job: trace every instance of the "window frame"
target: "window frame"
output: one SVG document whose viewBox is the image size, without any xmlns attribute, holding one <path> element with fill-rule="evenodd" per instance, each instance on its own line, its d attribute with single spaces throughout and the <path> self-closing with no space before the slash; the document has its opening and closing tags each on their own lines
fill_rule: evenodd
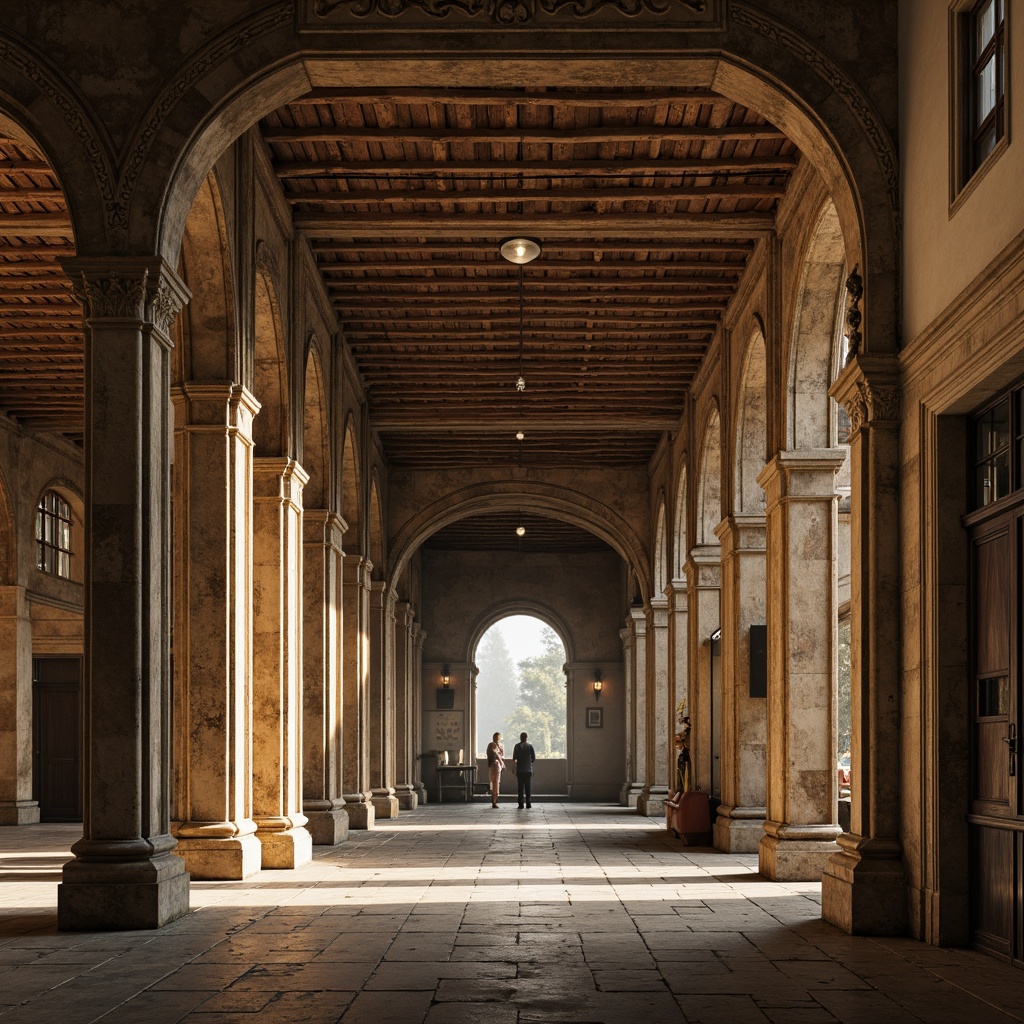
<svg viewBox="0 0 1024 1024">
<path fill-rule="evenodd" d="M 74 516 L 71 502 L 57 491 L 50 488 L 41 494 L 36 506 L 35 534 L 36 544 L 36 567 L 38 571 L 67 580 L 73 580 L 73 557 Z M 61 542 L 66 532 L 66 546 Z M 61 530 L 62 524 L 67 529 Z"/>
<path fill-rule="evenodd" d="M 1010 139 L 1010 98 L 1009 6 L 1006 0 L 955 0 L 950 6 L 950 64 L 949 71 L 950 93 L 950 218 L 956 213 L 1008 146 Z M 1002 60 L 997 60 L 997 96 L 992 111 L 977 124 L 975 115 L 975 86 L 978 71 L 992 54 L 1001 52 Z M 1001 7 L 1001 19 L 997 24 L 990 44 L 979 54 L 975 53 L 975 30 L 977 14 L 988 3 L 995 3 Z M 990 151 L 979 162 L 974 159 L 976 141 L 993 121 L 997 127 L 997 137 Z"/>
</svg>

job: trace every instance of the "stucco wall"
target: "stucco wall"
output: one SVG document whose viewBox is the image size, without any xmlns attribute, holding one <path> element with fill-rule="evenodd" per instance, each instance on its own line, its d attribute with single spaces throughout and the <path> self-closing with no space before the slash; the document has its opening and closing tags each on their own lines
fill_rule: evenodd
<svg viewBox="0 0 1024 1024">
<path fill-rule="evenodd" d="M 950 216 L 950 159 L 949 18 L 948 5 L 930 0 L 901 0 L 899 6 L 900 108 L 900 149 L 903 179 L 903 341 L 908 342 L 918 336 L 1017 234 L 1024 223 L 1024 192 L 1019 185 L 1024 175 L 1024 148 L 1013 142 L 1024 128 L 1024 77 L 1011 66 L 1024 52 L 1024 21 L 1019 10 L 1011 10 L 1006 24 L 1011 65 L 1007 86 L 1007 128 L 1011 144 L 985 172 L 965 201 Z"/>
<path fill-rule="evenodd" d="M 572 799 L 616 801 L 625 773 L 625 709 L 620 631 L 625 623 L 625 594 L 623 562 L 614 552 L 519 555 L 514 553 L 431 551 L 422 551 L 422 625 L 426 632 L 423 680 L 423 753 L 434 749 L 425 715 L 435 709 L 439 664 L 451 666 L 456 710 L 469 711 L 469 665 L 479 633 L 500 614 L 531 613 L 545 618 L 564 632 L 568 671 L 566 788 Z M 591 685 L 594 667 L 602 668 L 604 687 L 599 705 L 603 710 L 602 728 L 586 728 L 586 708 L 596 706 Z M 465 748 L 468 761 L 472 728 L 467 714 Z M 424 779 L 434 776 L 426 758 Z"/>
</svg>

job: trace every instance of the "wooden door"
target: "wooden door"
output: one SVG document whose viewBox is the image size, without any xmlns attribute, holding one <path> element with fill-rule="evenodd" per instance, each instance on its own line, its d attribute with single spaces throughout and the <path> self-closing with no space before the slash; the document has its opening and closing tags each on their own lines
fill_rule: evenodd
<svg viewBox="0 0 1024 1024">
<path fill-rule="evenodd" d="M 1016 961 L 1022 958 L 1022 906 L 1024 902 L 1020 866 L 1024 861 L 1024 819 L 1021 814 L 1019 759 L 1017 748 L 1020 732 L 1021 601 L 1020 582 L 1024 577 L 1024 515 L 1019 507 L 972 525 L 973 667 L 969 693 L 971 724 L 971 808 L 970 812 L 972 936 L 978 947 Z"/>
<path fill-rule="evenodd" d="M 82 661 L 78 658 L 35 658 L 33 662 L 33 737 L 34 743 L 33 780 L 34 798 L 39 802 L 41 821 L 80 821 L 82 817 L 80 681 Z"/>
</svg>

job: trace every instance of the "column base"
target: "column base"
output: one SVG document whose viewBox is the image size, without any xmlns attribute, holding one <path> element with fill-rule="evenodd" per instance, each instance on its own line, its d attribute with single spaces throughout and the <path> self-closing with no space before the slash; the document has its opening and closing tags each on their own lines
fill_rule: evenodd
<svg viewBox="0 0 1024 1024">
<path fill-rule="evenodd" d="M 907 907 L 905 871 L 900 856 L 900 844 L 895 840 L 872 840 L 844 834 L 838 841 L 842 851 L 829 858 L 822 880 L 822 919 L 851 934 L 888 936 L 907 935 Z"/>
<path fill-rule="evenodd" d="M 639 812 L 639 801 L 642 796 L 644 791 L 644 787 L 637 783 L 631 783 L 626 792 L 626 798 L 624 806 L 630 807 L 635 809 Z"/>
<path fill-rule="evenodd" d="M 669 795 L 667 786 L 652 786 L 643 788 L 637 800 L 637 810 L 639 814 L 651 817 L 661 818 L 665 815 L 664 801 Z"/>
<path fill-rule="evenodd" d="M 83 840 L 75 844 L 76 859 L 67 863 L 63 870 L 63 880 L 58 887 L 58 928 L 64 931 L 135 930 L 159 928 L 189 913 L 189 878 L 182 860 L 171 852 L 175 844 L 171 836 L 160 836 L 150 840 L 103 841 Z M 131 854 L 143 854 L 139 859 L 132 859 Z"/>
<path fill-rule="evenodd" d="M 417 782 L 414 786 L 415 791 L 417 795 L 419 805 L 426 805 L 428 802 L 428 797 L 425 785 L 421 782 Z"/>
<path fill-rule="evenodd" d="M 399 802 L 394 794 L 394 790 L 390 788 L 373 790 L 371 801 L 375 810 L 375 815 L 378 820 L 397 818 L 399 813 Z"/>
<path fill-rule="evenodd" d="M 0 801 L 0 826 L 11 826 L 36 824 L 40 822 L 40 811 L 38 802 L 29 800 L 17 800 L 15 801 Z"/>
<path fill-rule="evenodd" d="M 374 806 L 370 802 L 367 794 L 354 793 L 345 795 L 345 805 L 344 809 L 349 819 L 349 828 L 357 830 L 370 830 L 374 828 L 376 814 Z"/>
<path fill-rule="evenodd" d="M 820 881 L 829 859 L 840 850 L 835 840 L 839 833 L 838 825 L 789 826 L 767 821 L 763 827 L 768 834 L 763 836 L 758 847 L 760 873 L 772 881 Z"/>
<path fill-rule="evenodd" d="M 312 858 L 312 839 L 305 827 L 295 827 L 283 829 L 259 827 L 256 836 L 261 844 L 261 865 L 263 869 L 293 869 L 310 862 Z"/>
<path fill-rule="evenodd" d="M 747 853 L 758 853 L 759 845 L 764 836 L 765 807 L 737 807 L 724 805 L 719 806 L 716 820 L 713 825 L 713 846 L 722 852 Z"/>
<path fill-rule="evenodd" d="M 619 805 L 624 807 L 629 806 L 629 802 L 630 784 L 624 783 L 620 790 L 618 801 Z"/>
<path fill-rule="evenodd" d="M 399 785 L 395 787 L 395 796 L 398 801 L 399 810 L 414 810 L 418 805 L 418 796 L 414 788 L 409 785 Z"/>
<path fill-rule="evenodd" d="M 254 832 L 246 835 L 227 838 L 206 838 L 179 836 L 176 854 L 185 862 L 185 868 L 194 880 L 241 880 L 260 872 L 262 861 L 262 846 Z"/>
<path fill-rule="evenodd" d="M 336 807 L 314 809 L 305 807 L 303 809 L 307 817 L 306 829 L 310 835 L 313 845 L 336 846 L 347 841 L 350 824 L 349 817 L 344 806 L 340 805 Z"/>
</svg>

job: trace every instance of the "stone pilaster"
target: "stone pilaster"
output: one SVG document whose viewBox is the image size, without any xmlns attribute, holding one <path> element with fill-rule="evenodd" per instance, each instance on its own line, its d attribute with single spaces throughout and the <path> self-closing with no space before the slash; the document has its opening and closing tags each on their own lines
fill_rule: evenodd
<svg viewBox="0 0 1024 1024">
<path fill-rule="evenodd" d="M 668 599 L 664 597 L 653 599 L 646 611 L 647 621 L 646 735 L 645 739 L 646 749 L 645 786 L 638 803 L 639 813 L 661 818 L 664 814 L 664 799 L 669 795 L 669 759 L 674 760 L 673 727 L 674 718 L 669 712 L 669 660 Z"/>
<path fill-rule="evenodd" d="M 301 807 L 302 745 L 301 741 L 302 677 L 302 489 L 308 477 L 298 464 L 286 457 L 254 458 L 253 539 L 253 807 L 264 868 L 294 868 L 312 859 L 312 842 Z"/>
<path fill-rule="evenodd" d="M 413 626 L 413 643 L 414 647 L 412 663 L 413 680 L 412 745 L 414 772 L 414 784 L 419 804 L 426 804 L 428 799 L 426 786 L 422 778 L 423 759 L 420 755 L 423 749 L 422 730 L 423 708 L 423 653 L 427 634 L 418 623 Z"/>
<path fill-rule="evenodd" d="M 750 627 L 765 622 L 766 596 L 765 517 L 733 515 L 724 520 L 715 531 L 721 542 L 722 564 L 722 739 L 721 762 L 722 800 L 714 827 L 714 844 L 720 850 L 735 852 L 757 852 L 762 837 L 766 811 L 766 786 L 767 700 L 750 696 Z"/>
<path fill-rule="evenodd" d="M 677 764 L 678 754 L 674 746 L 674 735 L 683 728 L 678 719 L 678 708 L 680 701 L 686 701 L 687 715 L 689 704 L 688 669 L 689 630 L 688 619 L 688 593 L 685 579 L 672 579 L 666 591 L 669 603 L 668 626 L 669 666 L 669 690 L 668 694 L 669 722 L 673 741 L 669 755 L 669 791 L 674 793 L 677 788 Z"/>
<path fill-rule="evenodd" d="M 174 515 L 174 744 L 175 760 L 173 833 L 190 875 L 196 879 L 243 879 L 260 870 L 261 852 L 251 808 L 251 571 L 250 520 L 252 496 L 252 422 L 260 405 L 244 387 L 223 381 L 192 381 L 172 390 L 175 414 Z"/>
<path fill-rule="evenodd" d="M 396 755 L 395 794 L 401 810 L 412 810 L 418 806 L 418 798 L 414 783 L 416 758 L 413 746 L 413 697 L 414 613 L 409 602 L 399 602 L 396 607 L 395 644 L 395 747 Z"/>
<path fill-rule="evenodd" d="M 394 614 L 395 596 L 386 583 L 375 581 L 370 583 L 369 654 L 369 773 L 372 801 L 379 819 L 397 818 L 399 808 L 394 788 L 394 679 L 392 671 L 394 646 Z"/>
<path fill-rule="evenodd" d="M 363 557 L 346 555 L 343 562 L 344 592 L 343 623 L 343 718 L 342 741 L 344 754 L 342 768 L 345 807 L 351 829 L 373 829 L 375 818 L 369 783 L 369 599 L 372 564 Z"/>
<path fill-rule="evenodd" d="M 712 710 L 710 673 L 711 669 L 709 637 L 721 626 L 720 596 L 721 580 L 721 556 L 720 545 L 697 545 L 691 549 L 685 567 L 689 597 L 689 700 L 688 713 L 692 721 L 691 742 L 691 760 L 695 784 L 709 794 L 712 790 L 712 769 L 711 714 Z"/>
<path fill-rule="evenodd" d="M 343 559 L 342 538 L 347 525 L 336 513 L 324 510 L 305 510 L 303 514 L 303 712 L 302 735 L 303 757 L 303 811 L 307 818 L 307 828 L 315 845 L 336 845 L 347 840 L 349 822 L 343 799 L 341 727 L 343 712 L 342 699 Z"/>
<path fill-rule="evenodd" d="M 780 452 L 757 477 L 766 494 L 767 552 L 767 615 L 769 660 L 766 834 L 759 845 L 760 872 L 773 880 L 817 880 L 837 848 L 836 699 L 837 657 L 837 499 L 834 477 L 845 456 L 841 450 L 825 449 Z"/>
<path fill-rule="evenodd" d="M 837 840 L 842 851 L 830 858 L 822 882 L 822 918 L 853 934 L 905 934 L 907 925 L 905 876 L 900 839 L 900 651 L 899 448 L 900 397 L 898 372 L 894 358 L 857 356 L 840 375 L 829 393 L 849 411 L 851 423 L 851 679 L 852 685 L 851 828 Z"/>
<path fill-rule="evenodd" d="M 625 804 L 636 808 L 641 814 L 639 802 L 643 796 L 646 783 L 647 749 L 647 660 L 646 615 L 641 607 L 634 606 L 630 609 L 627 625 L 630 635 L 628 644 L 630 692 L 632 696 L 632 705 L 627 714 L 628 746 L 632 752 L 632 772 Z"/>
<path fill-rule="evenodd" d="M 62 264 L 85 308 L 85 517 L 88 527 L 85 550 L 85 649 L 83 691 L 83 838 L 71 848 L 75 858 L 64 866 L 58 897 L 58 928 L 69 930 L 156 928 L 189 911 L 188 875 L 170 832 L 170 506 L 170 326 L 189 294 L 161 258 L 74 258 Z"/>
<path fill-rule="evenodd" d="M 30 613 L 25 587 L 0 585 L 0 825 L 21 825 L 38 823 L 41 817 L 38 802 L 32 799 L 33 768 L 32 763 L 32 633 Z"/>
<path fill-rule="evenodd" d="M 635 733 L 634 721 L 635 715 L 635 688 L 632 673 L 632 629 L 624 628 L 619 633 L 623 649 L 624 735 L 624 779 L 619 796 L 619 806 L 629 806 L 635 759 L 634 745 Z"/>
</svg>

